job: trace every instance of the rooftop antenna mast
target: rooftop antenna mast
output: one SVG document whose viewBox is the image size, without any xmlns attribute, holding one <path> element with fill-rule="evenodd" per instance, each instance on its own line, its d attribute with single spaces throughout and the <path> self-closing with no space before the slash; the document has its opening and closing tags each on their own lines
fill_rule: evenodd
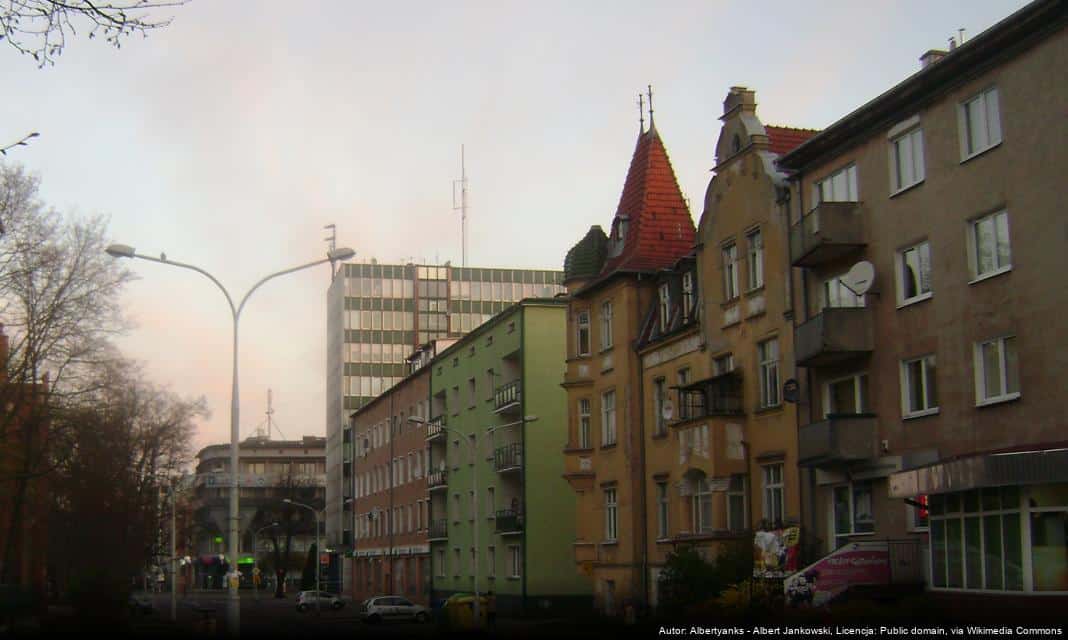
<svg viewBox="0 0 1068 640">
<path fill-rule="evenodd" d="M 323 228 L 330 231 L 330 236 L 324 238 L 324 241 L 328 242 L 329 252 L 333 252 L 336 248 L 336 225 L 332 223 L 324 226 Z M 332 278 L 335 274 L 334 267 L 334 261 L 331 259 Z"/>
<path fill-rule="evenodd" d="M 650 122 L 650 129 L 654 129 L 655 127 L 653 115 L 653 94 L 651 86 L 652 85 L 648 85 L 648 110 Z"/>
<path fill-rule="evenodd" d="M 267 439 L 270 440 L 272 432 L 272 421 L 274 412 L 272 404 L 272 391 L 269 387 L 267 398 L 267 409 L 266 413 L 267 419 L 266 425 L 267 431 Z"/>
<path fill-rule="evenodd" d="M 640 126 L 640 132 L 643 134 L 645 130 L 644 125 L 644 96 L 640 93 L 638 94 L 639 100 Z"/>
<path fill-rule="evenodd" d="M 466 225 L 467 213 L 467 182 L 465 168 L 465 154 L 464 145 L 461 145 L 461 180 L 453 180 L 453 210 L 461 210 L 462 236 L 462 266 L 467 267 L 467 229 Z M 459 186 L 459 207 L 457 204 L 457 186 Z"/>
</svg>

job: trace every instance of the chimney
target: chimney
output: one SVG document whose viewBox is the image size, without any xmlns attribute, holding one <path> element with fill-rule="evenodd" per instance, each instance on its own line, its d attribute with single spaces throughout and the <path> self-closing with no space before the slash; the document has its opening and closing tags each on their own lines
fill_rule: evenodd
<svg viewBox="0 0 1068 640">
<path fill-rule="evenodd" d="M 754 113 L 756 108 L 755 95 L 755 91 L 749 89 L 745 87 L 736 86 L 730 88 L 728 95 L 724 102 L 724 116 L 725 116 L 741 106 L 743 112 Z"/>
<path fill-rule="evenodd" d="M 936 63 L 944 58 L 949 53 L 944 50 L 938 50 L 932 49 L 924 53 L 919 59 L 921 63 L 921 68 L 925 69 L 931 65 Z"/>
</svg>

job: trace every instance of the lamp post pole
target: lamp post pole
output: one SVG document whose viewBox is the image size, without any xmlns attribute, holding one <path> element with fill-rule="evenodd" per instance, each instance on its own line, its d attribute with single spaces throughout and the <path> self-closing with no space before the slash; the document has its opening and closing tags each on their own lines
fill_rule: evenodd
<svg viewBox="0 0 1068 640">
<path fill-rule="evenodd" d="M 176 590 L 178 561 L 176 555 L 176 482 L 172 479 L 171 488 L 171 518 L 170 545 L 171 569 L 169 578 L 171 583 L 170 604 L 171 618 L 172 622 L 176 622 L 177 618 L 177 592 Z"/>
<path fill-rule="evenodd" d="M 320 590 L 320 556 L 321 552 L 319 536 L 320 522 L 320 512 L 312 506 L 291 500 L 287 498 L 283 502 L 308 509 L 313 512 L 315 517 L 316 527 L 315 535 L 316 541 L 315 545 L 316 549 L 315 566 L 315 576 L 316 580 L 315 589 L 315 596 L 317 615 L 321 615 Z"/>
<path fill-rule="evenodd" d="M 210 273 L 195 265 L 169 260 L 163 255 L 159 258 L 138 254 L 131 245 L 113 244 L 107 247 L 106 252 L 116 258 L 136 258 L 196 271 L 211 280 L 223 292 L 231 311 L 233 324 L 231 414 L 230 471 L 228 553 L 230 560 L 229 591 L 227 610 L 228 632 L 235 637 L 240 634 L 239 576 L 237 569 L 237 561 L 240 551 L 239 528 L 239 462 L 238 458 L 239 436 L 238 332 L 240 315 L 251 295 L 266 282 L 277 277 L 322 264 L 350 259 L 355 253 L 351 248 L 331 249 L 325 258 L 273 273 L 261 279 L 249 289 L 236 307 L 226 288 Z"/>
</svg>

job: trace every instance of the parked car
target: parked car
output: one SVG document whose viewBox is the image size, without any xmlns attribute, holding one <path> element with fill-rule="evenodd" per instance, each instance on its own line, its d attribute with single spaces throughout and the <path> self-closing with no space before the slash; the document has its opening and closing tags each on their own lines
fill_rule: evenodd
<svg viewBox="0 0 1068 640">
<path fill-rule="evenodd" d="M 344 606 L 345 602 L 339 595 L 327 592 L 310 590 L 298 592 L 296 602 L 296 608 L 298 612 L 303 612 L 316 607 L 316 596 L 317 594 L 320 608 L 331 608 L 335 610 L 340 609 Z"/>
<path fill-rule="evenodd" d="M 397 596 L 377 596 L 366 600 L 361 603 L 359 615 L 362 620 L 372 623 L 395 620 L 413 620 L 420 623 L 427 622 L 430 618 L 430 612 L 428 608 L 421 605 L 415 604 L 405 598 Z"/>
</svg>

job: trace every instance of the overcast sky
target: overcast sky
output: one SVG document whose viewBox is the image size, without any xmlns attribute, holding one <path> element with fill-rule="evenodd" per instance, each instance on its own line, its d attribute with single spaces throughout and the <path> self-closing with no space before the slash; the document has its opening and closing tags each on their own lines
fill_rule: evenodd
<svg viewBox="0 0 1068 640">
<path fill-rule="evenodd" d="M 54 66 L 43 69 L 0 41 L 0 143 L 7 144 L 34 130 L 42 136 L 7 156 L 40 176 L 45 202 L 74 214 L 107 213 L 114 241 L 200 266 L 217 276 L 237 298 L 265 274 L 322 257 L 326 224 L 337 224 L 338 246 L 352 246 L 362 260 L 461 262 L 459 214 L 452 211 L 452 181 L 460 176 L 460 147 L 465 144 L 470 197 L 468 265 L 560 269 L 565 253 L 593 223 L 608 227 L 615 210 L 638 131 L 637 92 L 653 84 L 655 118 L 696 223 L 709 178 L 725 92 L 736 84 L 755 89 L 763 123 L 823 128 L 919 69 L 920 54 L 946 45 L 961 27 L 972 37 L 1026 3 L 1018 0 L 855 2 L 353 2 L 197 2 L 153 14 L 173 17 L 172 26 L 114 48 L 97 39 L 73 38 Z M 151 378 L 183 395 L 206 396 L 213 413 L 199 430 L 196 447 L 229 441 L 230 317 L 222 296 L 208 280 L 192 272 L 137 260 L 129 265 L 140 277 L 124 294 L 124 306 L 137 327 L 119 342 L 126 355 L 144 363 Z M 325 434 L 325 297 L 330 271 L 324 266 L 271 282 L 254 295 L 242 316 L 240 349 L 242 438 L 265 420 L 267 388 L 274 391 L 275 420 L 287 438 Z"/>
</svg>

